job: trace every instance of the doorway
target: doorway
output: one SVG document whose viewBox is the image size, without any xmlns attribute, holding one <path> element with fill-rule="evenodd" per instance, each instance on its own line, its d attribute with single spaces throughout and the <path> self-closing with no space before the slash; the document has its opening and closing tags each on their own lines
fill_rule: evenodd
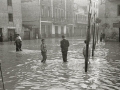
<svg viewBox="0 0 120 90">
<path fill-rule="evenodd" d="M 72 27 L 69 27 L 70 31 L 70 35 L 72 38 Z"/>
<path fill-rule="evenodd" d="M 58 37 L 58 26 L 55 26 L 55 37 Z"/>
<path fill-rule="evenodd" d="M 64 35 L 64 28 L 65 27 L 61 26 L 61 35 Z"/>
<path fill-rule="evenodd" d="M 48 27 L 48 37 L 51 37 L 51 28 L 49 24 Z"/>
<path fill-rule="evenodd" d="M 3 39 L 2 28 L 0 28 L 0 42 L 3 42 Z"/>
<path fill-rule="evenodd" d="M 15 38 L 15 29 L 8 29 L 8 39 L 10 42 L 10 36 L 11 38 L 14 42 Z"/>
<path fill-rule="evenodd" d="M 47 37 L 46 36 L 46 30 L 45 32 L 46 28 L 46 27 L 47 26 L 43 25 L 41 27 L 41 33 L 43 38 Z"/>
<path fill-rule="evenodd" d="M 24 40 L 30 40 L 30 31 L 24 31 Z"/>
</svg>

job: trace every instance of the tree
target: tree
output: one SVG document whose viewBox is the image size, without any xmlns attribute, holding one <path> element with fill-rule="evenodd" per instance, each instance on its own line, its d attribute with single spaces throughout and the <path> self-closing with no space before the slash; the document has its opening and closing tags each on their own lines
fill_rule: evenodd
<svg viewBox="0 0 120 90">
<path fill-rule="evenodd" d="M 101 19 L 97 18 L 96 19 L 96 23 L 99 23 L 97 24 L 101 23 Z"/>
<path fill-rule="evenodd" d="M 105 28 L 105 29 L 110 27 L 111 26 L 107 23 L 105 23 L 101 26 L 104 28 Z"/>
</svg>

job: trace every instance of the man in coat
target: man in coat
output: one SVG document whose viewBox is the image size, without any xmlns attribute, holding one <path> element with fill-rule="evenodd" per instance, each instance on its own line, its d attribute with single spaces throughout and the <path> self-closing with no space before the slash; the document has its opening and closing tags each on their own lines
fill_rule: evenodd
<svg viewBox="0 0 120 90">
<path fill-rule="evenodd" d="M 22 40 L 20 36 L 19 35 L 18 33 L 17 36 L 15 40 L 15 43 L 14 43 L 16 46 L 16 51 L 22 51 L 21 47 L 22 45 Z"/>
<path fill-rule="evenodd" d="M 67 62 L 67 54 L 69 45 L 69 41 L 65 39 L 65 36 L 63 34 L 62 39 L 60 42 L 61 52 L 62 52 L 63 62 Z"/>
</svg>

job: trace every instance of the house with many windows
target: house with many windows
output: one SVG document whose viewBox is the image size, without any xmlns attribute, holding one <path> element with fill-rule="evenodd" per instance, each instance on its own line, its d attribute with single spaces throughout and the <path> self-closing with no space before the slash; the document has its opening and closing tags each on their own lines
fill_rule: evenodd
<svg viewBox="0 0 120 90">
<path fill-rule="evenodd" d="M 101 20 L 101 31 L 104 32 L 105 32 L 106 36 L 107 37 L 114 38 L 118 38 L 120 42 L 120 0 L 101 0 L 99 7 L 99 13 L 100 11 L 99 16 L 99 17 Z"/>
<path fill-rule="evenodd" d="M 24 33 L 22 31 L 22 21 L 21 6 L 21 0 L 0 0 L 0 42 L 5 41 L 9 41 L 11 35 L 13 40 L 15 39 L 15 34 L 20 34 L 22 37 Z"/>
<path fill-rule="evenodd" d="M 74 24 L 75 22 L 74 29 L 74 33 L 76 36 L 85 37 L 86 35 L 87 28 L 88 22 L 87 18 L 88 20 L 87 7 L 85 6 L 78 6 L 77 4 L 77 7 L 75 3 L 74 11 L 75 9 L 74 14 Z"/>
<path fill-rule="evenodd" d="M 67 36 L 71 36 L 69 37 L 74 36 L 74 32 L 75 34 L 74 29 L 74 0 L 66 0 L 66 24 L 67 22 L 66 28 L 66 32 Z"/>
<path fill-rule="evenodd" d="M 73 32 L 74 34 L 73 27 L 73 0 L 22 0 L 22 11 L 23 27 L 25 35 L 24 36 L 25 39 L 29 39 L 42 38 L 55 37 L 59 37 L 64 34 L 68 36 L 72 36 Z M 27 36 L 29 37 L 26 37 Z"/>
<path fill-rule="evenodd" d="M 91 26 L 91 31 L 90 31 L 92 34 L 93 27 L 94 27 L 95 20 L 98 16 L 98 0 L 74 0 L 74 10 L 75 8 L 74 13 L 75 11 L 74 18 L 75 24 L 74 28 L 75 34 L 79 36 L 84 37 L 86 36 L 86 32 L 88 27 L 88 19 L 89 5 L 90 5 L 91 20 L 90 22 L 91 22 L 90 28 Z M 96 28 L 98 26 L 96 25 L 95 25 Z"/>
</svg>

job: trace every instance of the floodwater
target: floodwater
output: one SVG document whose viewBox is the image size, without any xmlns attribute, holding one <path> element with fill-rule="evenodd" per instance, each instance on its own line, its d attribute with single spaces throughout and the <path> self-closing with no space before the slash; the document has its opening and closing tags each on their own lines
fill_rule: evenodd
<svg viewBox="0 0 120 90">
<path fill-rule="evenodd" d="M 120 43 L 114 42 L 99 43 L 96 47 L 95 56 L 90 58 L 90 62 L 87 73 L 85 73 L 84 66 L 84 59 L 82 53 L 83 44 L 83 40 L 78 38 L 69 38 L 70 45 L 68 55 L 68 61 L 67 63 L 63 63 L 60 49 L 60 39 L 47 39 L 46 41 L 48 53 L 47 51 L 47 62 L 43 64 L 41 61 L 42 57 L 41 56 L 40 47 L 41 41 L 37 40 L 23 41 L 23 45 L 22 47 L 23 51 L 19 52 L 16 52 L 14 42 L 8 42 L 0 43 L 0 59 L 2 62 L 2 69 L 5 87 L 5 90 L 120 90 Z M 0 90 L 2 90 L 2 81 L 0 76 Z"/>
</svg>

